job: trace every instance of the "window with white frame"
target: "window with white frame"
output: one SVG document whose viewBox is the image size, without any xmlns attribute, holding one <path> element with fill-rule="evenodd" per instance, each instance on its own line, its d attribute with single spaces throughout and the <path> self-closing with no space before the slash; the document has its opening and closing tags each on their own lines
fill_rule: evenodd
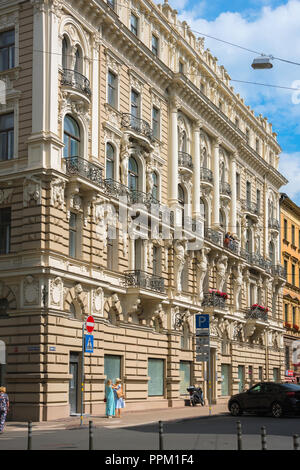
<svg viewBox="0 0 300 470">
<path fill-rule="evenodd" d="M 0 115 L 0 161 L 9 160 L 13 158 L 14 154 L 14 112 L 4 114 Z"/>
<path fill-rule="evenodd" d="M 0 255 L 7 254 L 10 252 L 10 248 L 11 228 L 11 208 L 4 208 L 0 209 Z"/>
<path fill-rule="evenodd" d="M 132 13 L 131 12 L 130 23 L 130 28 L 131 32 L 137 36 L 138 36 L 138 17 Z"/>
<path fill-rule="evenodd" d="M 106 146 L 106 179 L 114 179 L 115 169 L 115 151 L 113 146 L 109 143 L 107 143 Z"/>
<path fill-rule="evenodd" d="M 108 104 L 113 107 L 117 108 L 118 101 L 117 92 L 117 86 L 118 80 L 116 74 L 111 71 L 108 71 L 108 87 L 107 94 Z"/>
<path fill-rule="evenodd" d="M 157 107 L 153 106 L 152 109 L 152 128 L 153 136 L 157 139 L 161 138 L 160 137 L 160 111 Z"/>
<path fill-rule="evenodd" d="M 15 29 L 10 30 L 6 31 L 0 33 L 0 72 L 10 69 L 15 67 Z"/>
<path fill-rule="evenodd" d="M 152 35 L 152 51 L 155 56 L 158 56 L 159 50 L 159 40 L 157 36 L 153 34 Z"/>
</svg>

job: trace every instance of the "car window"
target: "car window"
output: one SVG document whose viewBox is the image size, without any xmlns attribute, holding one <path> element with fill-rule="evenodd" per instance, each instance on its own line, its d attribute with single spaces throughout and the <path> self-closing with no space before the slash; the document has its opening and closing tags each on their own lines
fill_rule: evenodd
<svg viewBox="0 0 300 470">
<path fill-rule="evenodd" d="M 264 392 L 267 393 L 276 393 L 274 392 L 278 391 L 278 387 L 277 386 L 273 384 L 267 384 L 269 383 L 265 384 L 264 385 Z"/>
<path fill-rule="evenodd" d="M 262 390 L 262 386 L 263 385 L 259 384 L 255 386 L 250 389 L 249 388 L 249 393 L 260 393 Z"/>
</svg>

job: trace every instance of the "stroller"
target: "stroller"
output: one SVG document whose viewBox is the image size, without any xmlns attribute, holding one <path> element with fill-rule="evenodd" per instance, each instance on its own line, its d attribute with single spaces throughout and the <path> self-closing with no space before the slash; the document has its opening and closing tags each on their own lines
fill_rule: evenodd
<svg viewBox="0 0 300 470">
<path fill-rule="evenodd" d="M 204 406 L 203 393 L 201 387 L 197 388 L 193 386 L 191 386 L 187 388 L 188 393 L 189 391 L 190 397 L 190 402 L 192 406 L 196 406 L 195 405 L 200 403 L 203 407 Z"/>
</svg>

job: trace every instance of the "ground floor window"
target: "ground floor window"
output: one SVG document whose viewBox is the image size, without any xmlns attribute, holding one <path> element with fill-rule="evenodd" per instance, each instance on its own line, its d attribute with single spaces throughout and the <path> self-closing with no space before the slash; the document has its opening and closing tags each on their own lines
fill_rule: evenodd
<svg viewBox="0 0 300 470">
<path fill-rule="evenodd" d="M 4 341 L 1 341 L 0 339 L 0 386 L 6 386 L 6 350 Z"/>
<path fill-rule="evenodd" d="M 164 396 L 164 359 L 148 359 L 148 375 L 150 379 L 148 383 L 148 396 Z"/>
<path fill-rule="evenodd" d="M 187 386 L 188 388 L 191 384 L 191 363 L 182 361 L 180 363 L 180 395 L 188 394 L 187 390 Z"/>
<path fill-rule="evenodd" d="M 242 392 L 244 388 L 245 370 L 244 366 L 243 365 L 239 365 L 238 367 L 238 371 L 239 387 L 239 392 Z"/>
<path fill-rule="evenodd" d="M 222 364 L 221 367 L 221 373 L 222 381 L 221 390 L 221 394 L 222 396 L 226 396 L 230 395 L 230 365 L 226 364 Z"/>
<path fill-rule="evenodd" d="M 263 367 L 261 366 L 259 366 L 258 371 L 258 377 L 259 381 L 263 381 Z"/>
<path fill-rule="evenodd" d="M 106 380 L 112 380 L 113 383 L 115 383 L 117 378 L 121 378 L 121 356 L 115 355 L 104 355 L 104 375 L 106 375 Z"/>
<path fill-rule="evenodd" d="M 273 368 L 273 381 L 275 382 L 279 382 L 279 369 L 277 368 Z"/>
</svg>

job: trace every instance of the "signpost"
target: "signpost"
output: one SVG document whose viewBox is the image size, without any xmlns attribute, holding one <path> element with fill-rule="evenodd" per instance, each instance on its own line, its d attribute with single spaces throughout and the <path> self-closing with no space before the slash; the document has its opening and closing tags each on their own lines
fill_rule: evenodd
<svg viewBox="0 0 300 470">
<path fill-rule="evenodd" d="M 203 367 L 205 362 L 207 363 L 208 389 L 209 413 L 209 417 L 211 414 L 211 377 L 210 354 L 210 321 L 209 314 L 198 314 L 195 316 L 196 324 L 196 362 L 203 362 Z"/>
<path fill-rule="evenodd" d="M 84 356 L 85 352 L 89 353 L 93 353 L 94 345 L 94 338 L 92 334 L 85 335 L 85 328 L 88 333 L 92 333 L 94 329 L 95 324 L 93 316 L 88 316 L 86 322 L 83 322 L 82 329 L 82 361 L 81 382 L 82 380 L 81 387 L 81 406 L 80 425 L 84 424 L 83 423 L 83 419 L 84 397 Z"/>
</svg>

